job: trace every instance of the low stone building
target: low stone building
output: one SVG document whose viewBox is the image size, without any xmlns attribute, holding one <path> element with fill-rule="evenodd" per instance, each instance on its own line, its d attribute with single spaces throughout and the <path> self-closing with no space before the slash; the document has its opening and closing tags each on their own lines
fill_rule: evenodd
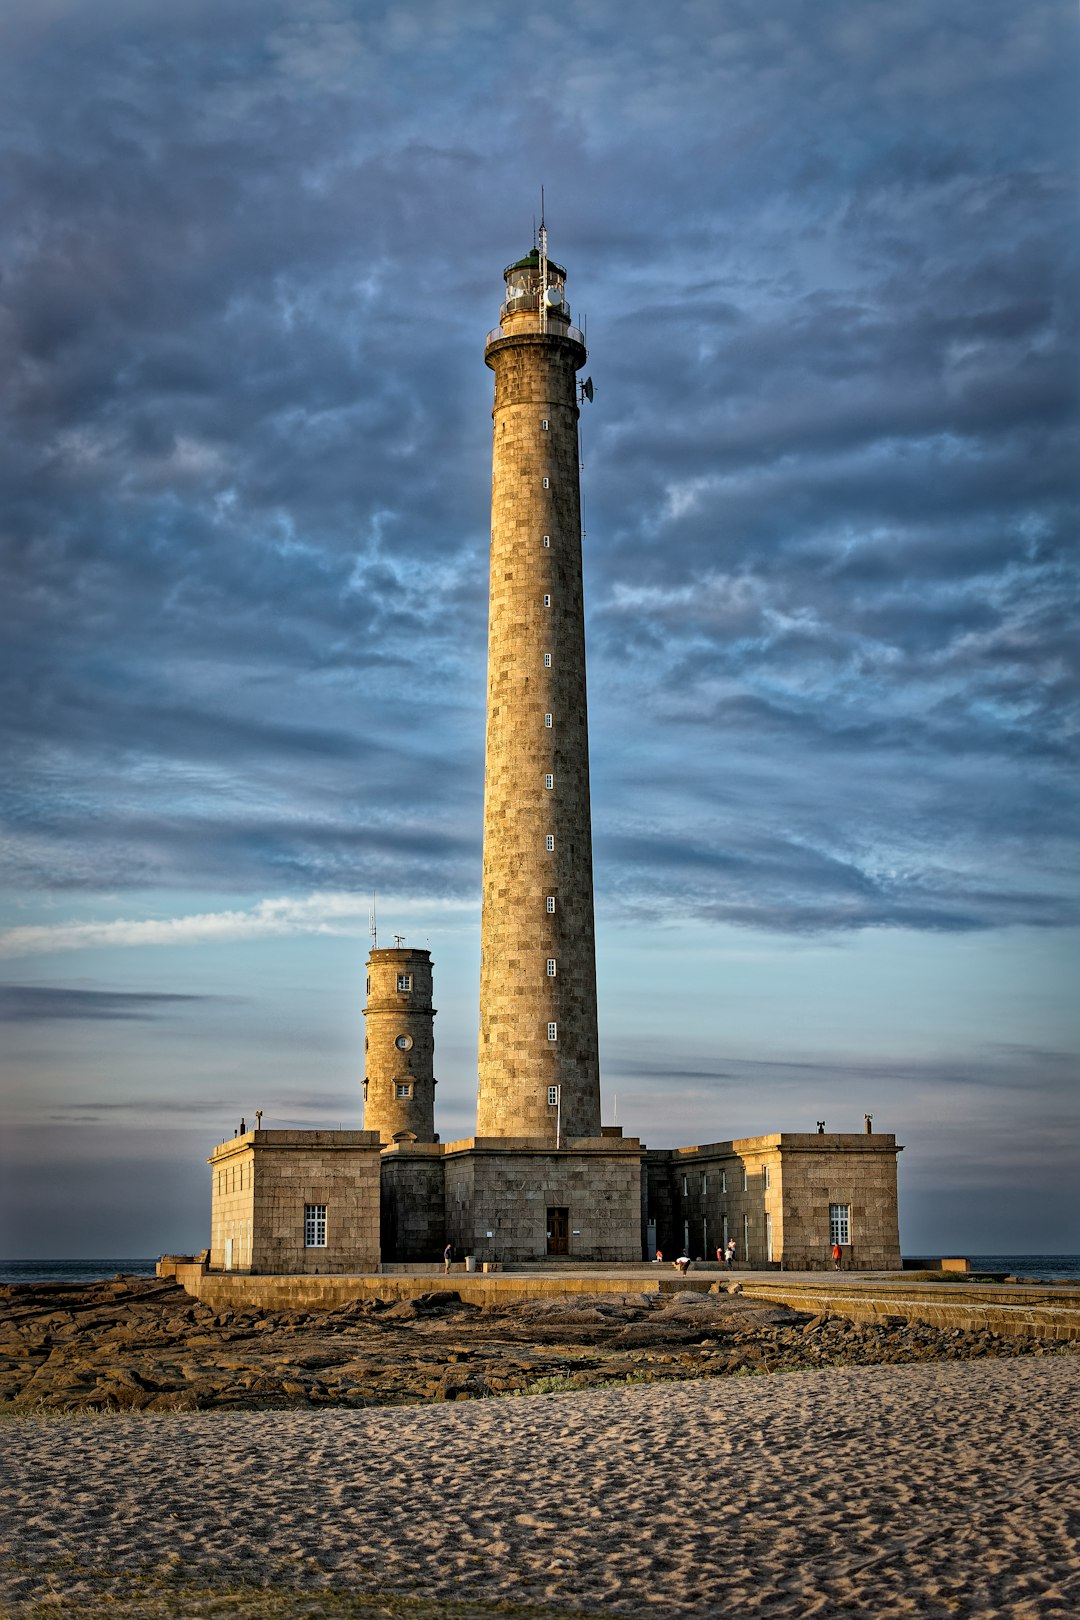
<svg viewBox="0 0 1080 1620">
<path fill-rule="evenodd" d="M 845 1267 L 853 1269 L 900 1269 L 898 1224 L 895 1135 L 887 1133 L 819 1133 L 783 1133 L 677 1149 L 648 1151 L 645 1156 L 646 1216 L 645 1253 L 684 1251 L 693 1258 L 711 1259 L 734 1238 L 737 1260 L 758 1269 L 773 1266 L 796 1271 L 832 1268 L 832 1244 L 840 1243 Z"/>
<path fill-rule="evenodd" d="M 265 1273 L 343 1273 L 376 1270 L 380 1261 L 380 1144 L 377 1132 L 330 1130 L 297 1131 L 257 1129 L 220 1144 L 209 1159 L 212 1177 L 210 1267 L 215 1269 Z"/>
<path fill-rule="evenodd" d="M 680 1148 L 651 1150 L 609 1128 L 601 1138 L 577 1140 L 558 1150 L 541 1139 L 470 1138 L 450 1143 L 382 1143 L 373 1131 L 252 1131 L 222 1144 L 213 1152 L 210 1269 L 281 1274 L 345 1274 L 375 1271 L 381 1263 L 436 1263 L 448 1241 L 458 1254 L 507 1265 L 549 1257 L 611 1263 L 685 1254 L 710 1261 L 733 1238 L 738 1266 L 808 1271 L 832 1268 L 831 1244 L 841 1243 L 845 1270 L 900 1270 L 896 1180 L 897 1141 L 891 1133 L 784 1133 Z"/>
</svg>

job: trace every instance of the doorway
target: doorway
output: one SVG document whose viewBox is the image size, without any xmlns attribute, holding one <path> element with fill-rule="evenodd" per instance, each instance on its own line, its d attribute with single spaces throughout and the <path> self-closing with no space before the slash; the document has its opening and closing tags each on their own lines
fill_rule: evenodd
<svg viewBox="0 0 1080 1620">
<path fill-rule="evenodd" d="M 569 1207 L 547 1207 L 547 1255 L 569 1255 Z"/>
</svg>

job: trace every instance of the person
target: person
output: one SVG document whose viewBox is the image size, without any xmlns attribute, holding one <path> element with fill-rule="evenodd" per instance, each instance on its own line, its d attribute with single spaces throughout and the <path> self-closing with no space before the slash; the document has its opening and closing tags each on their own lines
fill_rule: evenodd
<svg viewBox="0 0 1080 1620">
<path fill-rule="evenodd" d="M 842 1255 L 842 1249 L 839 1243 L 834 1242 L 832 1249 L 832 1257 L 835 1271 L 841 1271 Z"/>
<path fill-rule="evenodd" d="M 672 1264 L 674 1269 L 676 1269 L 681 1275 L 685 1275 L 691 1262 L 690 1257 L 685 1254 L 681 1254 Z"/>
<path fill-rule="evenodd" d="M 732 1270 L 734 1265 L 736 1250 L 736 1246 L 734 1238 L 730 1238 L 726 1246 L 725 1256 L 727 1269 Z"/>
<path fill-rule="evenodd" d="M 452 1245 L 448 1242 L 443 1251 L 444 1274 L 449 1274 L 452 1260 Z"/>
<path fill-rule="evenodd" d="M 716 1249 L 716 1259 L 718 1263 L 722 1265 L 724 1263 L 725 1255 L 723 1247 L 721 1246 Z"/>
<path fill-rule="evenodd" d="M 657 1249 L 655 1257 L 655 1263 L 663 1263 L 663 1254 L 661 1249 Z"/>
</svg>

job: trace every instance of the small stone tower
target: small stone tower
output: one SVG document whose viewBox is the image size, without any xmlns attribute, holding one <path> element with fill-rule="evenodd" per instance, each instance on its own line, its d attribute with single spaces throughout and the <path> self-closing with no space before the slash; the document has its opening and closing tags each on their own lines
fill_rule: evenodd
<svg viewBox="0 0 1080 1620">
<path fill-rule="evenodd" d="M 383 1142 L 435 1142 L 434 1111 L 432 967 L 429 951 L 399 947 L 371 950 L 367 962 L 364 1104 L 364 1128 L 378 1133 Z"/>
<path fill-rule="evenodd" d="M 538 248 L 507 268 L 500 326 L 488 335 L 484 359 L 495 374 L 477 1137 L 540 1137 L 551 1143 L 601 1136 L 580 510 L 577 373 L 587 353 L 565 300 L 565 270 L 549 259 L 543 225 Z"/>
</svg>

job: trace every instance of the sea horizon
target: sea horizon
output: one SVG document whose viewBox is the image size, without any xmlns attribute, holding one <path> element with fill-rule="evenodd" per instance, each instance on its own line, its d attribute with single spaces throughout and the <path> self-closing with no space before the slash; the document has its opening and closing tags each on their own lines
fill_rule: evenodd
<svg viewBox="0 0 1080 1620">
<path fill-rule="evenodd" d="M 0 1285 L 55 1282 L 86 1283 L 111 1280 L 119 1276 L 151 1277 L 155 1275 L 156 1257 L 57 1257 L 38 1259 L 0 1258 Z M 973 1271 L 1001 1273 L 1050 1281 L 1080 1278 L 1080 1254 L 972 1254 L 968 1256 Z"/>
</svg>

